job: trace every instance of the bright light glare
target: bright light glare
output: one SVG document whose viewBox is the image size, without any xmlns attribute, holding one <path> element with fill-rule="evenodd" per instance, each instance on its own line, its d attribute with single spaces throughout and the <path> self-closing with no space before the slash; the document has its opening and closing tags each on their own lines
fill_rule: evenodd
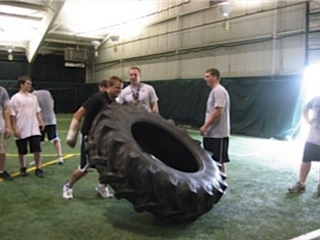
<svg viewBox="0 0 320 240">
<path fill-rule="evenodd" d="M 122 39 L 131 39 L 138 35 L 140 33 L 141 33 L 144 28 L 148 23 L 148 19 L 142 19 L 125 24 L 123 24 L 119 29 L 115 31 L 120 37 Z"/>
<path fill-rule="evenodd" d="M 320 96 L 320 64 L 315 65 L 307 66 L 304 71 L 303 84 L 303 89 L 305 100 L 306 102 L 310 100 L 314 97 L 316 96 Z"/>
<path fill-rule="evenodd" d="M 139 1 L 135 0 L 127 1 L 103 1 L 81 1 L 80 5 L 78 1 L 67 1 L 64 6 L 61 16 L 65 25 L 67 25 L 69 29 L 77 35 L 100 34 L 106 35 L 110 33 L 119 32 L 124 26 L 130 22 L 134 22 L 140 18 L 155 11 L 156 3 L 158 1 Z M 132 29 L 131 25 L 129 31 Z"/>
<path fill-rule="evenodd" d="M 314 97 L 316 96 L 320 96 L 320 64 L 316 64 L 316 65 L 307 66 L 304 71 L 303 82 L 302 88 L 304 100 L 304 105 Z M 306 140 L 309 130 L 309 126 L 303 118 L 301 121 L 300 137 L 300 141 L 304 142 Z M 311 114 L 310 117 L 312 117 Z"/>
<path fill-rule="evenodd" d="M 0 41 L 15 42 L 27 41 L 31 40 L 34 35 L 36 32 L 37 25 L 39 24 L 39 21 L 33 20 L 20 19 L 16 18 L 12 18 L 4 16 L 0 16 L 0 29 L 2 29 L 2 31 L 0 31 Z"/>
</svg>

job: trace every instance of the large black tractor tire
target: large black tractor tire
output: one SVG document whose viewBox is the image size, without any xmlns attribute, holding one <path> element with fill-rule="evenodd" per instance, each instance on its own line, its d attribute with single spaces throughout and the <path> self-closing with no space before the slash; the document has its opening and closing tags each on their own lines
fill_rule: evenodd
<svg viewBox="0 0 320 240">
<path fill-rule="evenodd" d="M 191 221 L 212 209 L 213 205 L 219 201 L 227 187 L 224 176 L 220 171 L 217 164 L 212 159 L 210 153 L 202 149 L 200 145 L 190 137 L 187 132 L 180 129 L 171 121 L 166 120 L 156 113 L 150 113 L 143 109 L 136 108 L 132 106 L 114 103 L 105 107 L 96 118 L 89 134 L 87 146 L 90 164 L 96 168 L 99 173 L 101 182 L 108 183 L 114 189 L 116 198 L 124 198 L 131 202 L 137 212 L 148 211 L 158 219 L 171 220 L 176 222 Z"/>
</svg>

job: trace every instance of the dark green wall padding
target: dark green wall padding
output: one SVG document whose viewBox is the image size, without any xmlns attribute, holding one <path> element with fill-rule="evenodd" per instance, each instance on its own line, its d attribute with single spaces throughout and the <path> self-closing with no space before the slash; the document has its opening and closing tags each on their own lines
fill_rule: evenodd
<svg viewBox="0 0 320 240">
<path fill-rule="evenodd" d="M 222 79 L 221 82 L 229 92 L 231 104 L 231 133 L 237 134 L 267 138 L 272 138 L 283 139 L 287 137 L 291 137 L 296 134 L 299 127 L 301 112 L 300 85 L 300 77 L 295 77 L 263 78 L 250 78 Z M 152 81 L 148 83 L 154 87 L 159 98 L 159 104 L 160 114 L 167 119 L 171 119 L 180 124 L 185 124 L 197 127 L 201 126 L 204 120 L 206 102 L 210 89 L 201 79 L 190 80 Z M 69 83 L 37 82 L 33 82 L 37 89 L 47 89 L 51 91 L 55 100 L 56 110 L 57 113 L 72 113 L 92 94 L 98 90 L 97 84 Z M 8 81 L 0 80 L 0 85 L 6 87 L 10 95 L 16 92 L 16 81 Z"/>
<path fill-rule="evenodd" d="M 229 93 L 231 104 L 231 133 L 237 134 L 267 138 L 273 138 L 282 139 L 295 136 L 299 127 L 301 112 L 301 105 L 302 101 L 300 95 L 301 76 L 290 76 L 269 78 L 271 77 L 222 79 L 221 84 L 225 86 Z M 210 91 L 210 89 L 201 78 L 192 80 L 184 80 L 162 81 L 150 82 L 155 88 L 159 97 L 159 106 L 161 115 L 166 118 L 174 120 L 179 123 L 189 124 L 198 127 L 203 124 L 207 97 Z"/>
<path fill-rule="evenodd" d="M 293 136 L 298 132 L 301 114 L 301 99 L 300 94 L 301 76 L 278 76 L 274 77 L 255 77 L 227 79 L 222 79 L 221 82 L 229 92 L 231 100 L 231 133 L 266 138 L 275 138 L 282 139 Z M 0 85 L 6 87 L 11 95 L 16 91 L 16 80 L 20 75 L 30 75 L 37 89 L 47 89 L 51 91 L 55 99 L 57 113 L 73 113 L 90 95 L 98 90 L 97 84 L 85 84 L 85 69 L 64 67 L 64 56 L 49 55 L 43 56 L 39 55 L 33 64 L 29 64 L 23 56 L 15 56 L 14 61 L 8 61 L 6 54 L 0 54 L 0 80 Z M 160 113 L 164 118 L 171 119 L 178 123 L 191 125 L 197 127 L 201 126 L 204 120 L 206 100 L 210 90 L 202 79 L 178 79 L 180 80 L 148 81 L 148 83 L 154 86 L 159 98 Z"/>
</svg>

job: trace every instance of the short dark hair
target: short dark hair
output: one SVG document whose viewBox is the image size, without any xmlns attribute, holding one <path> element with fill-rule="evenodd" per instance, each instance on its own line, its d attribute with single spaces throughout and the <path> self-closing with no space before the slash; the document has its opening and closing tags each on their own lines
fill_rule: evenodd
<svg viewBox="0 0 320 240">
<path fill-rule="evenodd" d="M 98 85 L 101 87 L 107 87 L 108 85 L 108 80 L 106 79 L 104 79 L 100 81 Z"/>
<path fill-rule="evenodd" d="M 23 84 L 27 81 L 29 81 L 27 80 L 31 81 L 31 78 L 29 76 L 25 75 L 24 76 L 20 76 L 18 79 L 18 83 L 20 87 L 21 84 Z"/>
<path fill-rule="evenodd" d="M 207 70 L 206 69 L 206 73 L 210 73 L 212 76 L 216 76 L 219 81 L 220 79 L 220 73 L 218 69 L 212 68 Z"/>
<path fill-rule="evenodd" d="M 139 67 L 138 67 L 132 66 L 134 67 L 130 67 L 129 70 L 129 71 L 132 70 L 136 70 L 140 73 L 138 74 L 141 74 L 141 71 Z"/>
<path fill-rule="evenodd" d="M 113 76 L 109 78 L 108 83 L 108 87 L 111 87 L 112 86 L 117 82 L 123 83 L 123 80 L 120 78 L 116 76 Z"/>
</svg>

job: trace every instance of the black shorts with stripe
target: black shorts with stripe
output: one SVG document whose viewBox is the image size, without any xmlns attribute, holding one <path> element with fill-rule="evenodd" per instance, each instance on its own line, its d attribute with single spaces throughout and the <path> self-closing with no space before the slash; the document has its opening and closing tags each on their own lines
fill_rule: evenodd
<svg viewBox="0 0 320 240">
<path fill-rule="evenodd" d="M 41 127 L 40 126 L 41 136 L 41 142 L 44 142 L 45 140 L 45 136 L 47 135 L 48 140 L 52 142 L 59 139 L 56 128 L 56 125 L 46 125 L 44 130 L 41 131 Z"/>
<path fill-rule="evenodd" d="M 213 153 L 212 157 L 216 162 L 223 163 L 230 162 L 230 160 L 228 154 L 229 141 L 229 137 L 224 137 L 226 138 L 203 138 L 203 141 L 204 149 L 212 153 Z"/>
</svg>

